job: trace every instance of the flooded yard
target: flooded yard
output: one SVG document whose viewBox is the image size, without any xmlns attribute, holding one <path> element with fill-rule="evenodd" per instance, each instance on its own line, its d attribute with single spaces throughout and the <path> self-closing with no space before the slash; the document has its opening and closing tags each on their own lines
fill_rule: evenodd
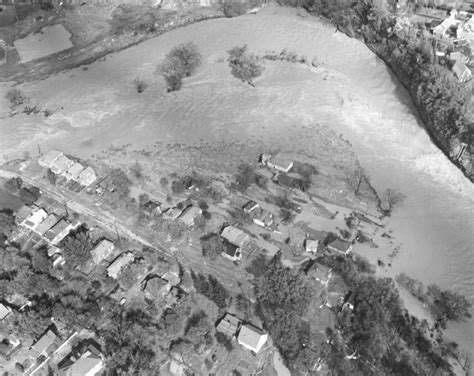
<svg viewBox="0 0 474 376">
<path fill-rule="evenodd" d="M 24 38 L 15 41 L 14 45 L 20 55 L 21 63 L 24 63 L 56 53 L 72 47 L 74 47 L 70 39 L 71 35 L 61 24 L 44 27 L 40 32 L 31 34 Z"/>
</svg>

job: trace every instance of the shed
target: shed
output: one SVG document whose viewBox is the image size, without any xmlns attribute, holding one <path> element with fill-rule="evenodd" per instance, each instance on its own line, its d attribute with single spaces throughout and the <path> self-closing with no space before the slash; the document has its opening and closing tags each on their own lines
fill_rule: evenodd
<svg viewBox="0 0 474 376">
<path fill-rule="evenodd" d="M 279 154 L 275 156 L 270 158 L 266 163 L 266 165 L 270 167 L 275 169 L 275 170 L 287 173 L 293 168 L 294 162 L 288 158 L 285 157 Z"/>
<path fill-rule="evenodd" d="M 259 204 L 255 201 L 251 200 L 247 202 L 243 207 L 244 212 L 248 214 L 259 207 Z"/>
<path fill-rule="evenodd" d="M 194 206 L 190 206 L 183 211 L 179 217 L 179 218 L 185 225 L 189 226 L 193 226 L 194 224 L 195 219 L 201 215 L 202 214 L 202 210 L 198 207 Z"/>
<path fill-rule="evenodd" d="M 331 242 L 327 245 L 328 249 L 344 255 L 348 255 L 351 252 L 352 248 L 352 244 L 346 241 L 340 239 L 336 239 Z"/>
</svg>

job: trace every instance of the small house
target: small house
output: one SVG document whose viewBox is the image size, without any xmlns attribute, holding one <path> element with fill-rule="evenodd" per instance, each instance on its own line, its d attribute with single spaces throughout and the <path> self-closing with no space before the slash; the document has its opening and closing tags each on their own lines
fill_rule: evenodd
<svg viewBox="0 0 474 376">
<path fill-rule="evenodd" d="M 36 227 L 34 231 L 41 235 L 43 235 L 57 223 L 58 223 L 60 219 L 56 214 L 52 213 L 51 214 L 50 213 L 46 219 L 45 219 L 37 226 Z"/>
<path fill-rule="evenodd" d="M 280 174 L 275 178 L 278 184 L 289 188 L 298 189 L 305 191 L 305 179 L 301 174 L 297 173 L 282 173 L 284 174 Z"/>
<path fill-rule="evenodd" d="M 294 162 L 287 158 L 286 158 L 279 154 L 273 157 L 268 155 L 269 154 L 262 154 L 261 159 L 262 164 L 281 172 L 286 173 L 291 172 L 289 171 L 293 168 Z"/>
<path fill-rule="evenodd" d="M 49 247 L 47 251 L 48 257 L 52 257 L 54 254 L 61 253 L 61 250 L 57 247 L 53 245 Z"/>
<path fill-rule="evenodd" d="M 223 229 L 221 233 L 221 237 L 228 241 L 230 243 L 240 248 L 241 247 L 249 240 L 249 235 L 247 234 L 243 231 L 233 226 L 228 226 Z"/>
<path fill-rule="evenodd" d="M 48 214 L 47 213 L 44 209 L 40 208 L 39 209 L 30 214 L 30 215 L 23 223 L 24 226 L 29 228 L 33 230 L 43 221 L 47 218 Z"/>
<path fill-rule="evenodd" d="M 166 281 L 158 276 L 151 276 L 153 277 L 146 279 L 144 291 L 146 295 L 150 298 L 154 298 L 158 299 L 168 294 L 172 286 Z"/>
<path fill-rule="evenodd" d="M 448 32 L 450 30 L 454 27 L 457 27 L 457 21 L 453 18 L 455 17 L 449 17 L 445 19 L 441 22 L 441 23 L 431 29 L 432 33 L 436 36 L 440 38 L 443 38 Z"/>
<path fill-rule="evenodd" d="M 68 169 L 74 165 L 74 162 L 65 156 L 61 155 L 52 163 L 51 168 L 50 166 L 52 172 L 56 174 L 65 174 Z"/>
<path fill-rule="evenodd" d="M 241 248 L 235 245 L 228 242 L 229 241 L 224 241 L 223 243 L 224 247 L 224 251 L 222 253 L 223 256 L 231 260 L 232 261 L 238 261 L 242 259 L 242 252 Z"/>
<path fill-rule="evenodd" d="M 352 248 L 352 244 L 349 242 L 339 239 L 338 239 L 331 241 L 326 247 L 330 250 L 346 256 L 351 252 Z"/>
<path fill-rule="evenodd" d="M 180 214 L 179 218 L 185 225 L 189 226 L 193 226 L 194 224 L 195 219 L 199 217 L 202 213 L 202 211 L 199 207 L 193 206 L 191 206 L 187 208 Z"/>
<path fill-rule="evenodd" d="M 315 260 L 311 260 L 304 266 L 303 270 L 306 276 L 314 279 L 322 284 L 327 286 L 332 276 L 332 269 L 326 266 L 319 263 Z"/>
<path fill-rule="evenodd" d="M 256 209 L 259 208 L 259 204 L 256 202 L 252 200 L 250 200 L 242 207 L 243 211 L 247 214 L 249 214 Z"/>
<path fill-rule="evenodd" d="M 241 322 L 241 320 L 234 316 L 228 313 L 226 313 L 226 315 L 221 319 L 216 327 L 216 331 L 220 332 L 231 338 L 235 336 L 240 326 Z"/>
<path fill-rule="evenodd" d="M 466 82 L 470 80 L 472 78 L 472 74 L 470 70 L 465 64 L 460 61 L 456 61 L 453 66 L 452 69 L 453 72 L 460 82 Z"/>
<path fill-rule="evenodd" d="M 57 338 L 55 334 L 50 330 L 45 333 L 40 338 L 34 345 L 30 347 L 30 356 L 32 359 L 36 359 L 41 356 L 46 356 L 50 350 L 53 346 Z"/>
<path fill-rule="evenodd" d="M 82 185 L 87 187 L 88 186 L 92 184 L 97 178 L 97 177 L 94 170 L 89 166 L 88 166 L 79 174 L 78 179 L 77 181 Z"/>
<path fill-rule="evenodd" d="M 267 210 L 264 209 L 260 207 L 257 207 L 251 214 L 252 219 L 255 224 L 261 227 L 265 228 L 271 226 L 274 222 L 273 214 Z"/>
<path fill-rule="evenodd" d="M 258 353 L 267 341 L 268 339 L 268 334 L 257 328 L 252 325 L 246 324 L 241 326 L 238 336 L 238 343 L 243 346 L 247 349 L 254 352 L 254 353 Z"/>
<path fill-rule="evenodd" d="M 72 224 L 64 219 L 62 219 L 58 222 L 45 233 L 45 238 L 49 240 L 52 244 L 57 244 L 65 237 L 69 234 L 69 233 L 74 227 Z"/>
<path fill-rule="evenodd" d="M 92 258 L 93 262 L 97 265 L 102 261 L 108 258 L 113 252 L 115 248 L 114 247 L 114 243 L 111 241 L 106 239 L 102 239 L 91 251 Z"/>
<path fill-rule="evenodd" d="M 71 353 L 58 364 L 59 373 L 60 375 L 75 376 L 94 376 L 99 374 L 104 367 L 104 362 L 103 357 L 98 347 L 92 342 L 85 345 L 81 345 L 76 348 L 72 349 Z"/>
<path fill-rule="evenodd" d="M 317 253 L 318 251 L 319 246 L 320 242 L 319 240 L 306 239 L 305 242 L 305 248 L 306 252 L 311 253 Z"/>
<path fill-rule="evenodd" d="M 4 320 L 12 311 L 11 308 L 1 303 L 0 304 L 0 321 Z"/>
<path fill-rule="evenodd" d="M 127 252 L 123 254 L 122 254 L 111 263 L 107 269 L 107 274 L 112 278 L 117 279 L 123 269 L 134 261 L 135 257 L 133 253 L 131 252 Z"/>
<path fill-rule="evenodd" d="M 84 170 L 84 166 L 80 163 L 79 162 L 75 162 L 65 173 L 64 176 L 69 180 L 77 181 L 79 178 L 80 173 Z"/>
<path fill-rule="evenodd" d="M 63 156 L 63 153 L 57 150 L 50 150 L 47 154 L 38 159 L 38 162 L 41 167 L 48 168 L 52 168 L 53 164 L 59 157 Z"/>
</svg>

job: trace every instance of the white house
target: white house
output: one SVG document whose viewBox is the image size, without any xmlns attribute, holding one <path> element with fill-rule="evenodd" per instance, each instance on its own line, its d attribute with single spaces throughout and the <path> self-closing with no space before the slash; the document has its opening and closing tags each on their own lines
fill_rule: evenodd
<svg viewBox="0 0 474 376">
<path fill-rule="evenodd" d="M 45 219 L 46 219 L 48 215 L 46 211 L 44 209 L 40 208 L 34 212 L 21 224 L 33 230 Z"/>
<path fill-rule="evenodd" d="M 64 155 L 60 155 L 57 159 L 54 160 L 50 167 L 51 171 L 56 174 L 64 174 L 68 169 L 74 165 L 74 162 L 65 156 Z"/>
<path fill-rule="evenodd" d="M 107 269 L 107 271 L 108 275 L 112 278 L 117 279 L 123 269 L 134 261 L 134 254 L 131 252 L 126 252 L 118 257 L 118 258 L 111 263 Z"/>
<path fill-rule="evenodd" d="M 110 240 L 104 239 L 103 239 L 90 251 L 92 256 L 92 259 L 95 264 L 98 264 L 103 260 L 107 258 L 111 255 L 114 250 L 114 244 Z"/>
<path fill-rule="evenodd" d="M 97 177 L 93 169 L 89 166 L 88 166 L 80 173 L 78 177 L 78 181 L 81 185 L 88 186 L 92 184 L 97 178 Z"/>
<path fill-rule="evenodd" d="M 243 346 L 247 349 L 253 352 L 257 354 L 267 341 L 268 339 L 268 334 L 257 328 L 251 325 L 247 324 L 242 326 L 238 335 L 238 343 Z"/>
<path fill-rule="evenodd" d="M 247 241 L 249 239 L 249 235 L 247 234 L 243 231 L 233 226 L 228 226 L 223 229 L 221 233 L 221 237 L 228 241 L 230 243 L 238 247 L 242 247 Z"/>
<path fill-rule="evenodd" d="M 57 150 L 50 150 L 47 154 L 38 159 L 38 161 L 39 165 L 45 168 L 51 168 L 54 162 L 61 156 L 63 156 L 63 153 Z"/>
<path fill-rule="evenodd" d="M 340 239 L 336 239 L 327 245 L 328 249 L 332 250 L 333 251 L 347 256 L 351 251 L 352 249 L 352 244 L 346 241 Z"/>
<path fill-rule="evenodd" d="M 281 172 L 288 173 L 292 168 L 294 164 L 294 162 L 287 158 L 286 158 L 279 154 L 273 157 L 267 154 L 262 154 L 261 158 L 261 162 L 262 164 Z"/>
<path fill-rule="evenodd" d="M 84 170 L 84 166 L 80 163 L 79 162 L 75 162 L 65 173 L 64 175 L 68 180 L 72 180 L 77 181 L 79 177 L 81 172 Z"/>
</svg>

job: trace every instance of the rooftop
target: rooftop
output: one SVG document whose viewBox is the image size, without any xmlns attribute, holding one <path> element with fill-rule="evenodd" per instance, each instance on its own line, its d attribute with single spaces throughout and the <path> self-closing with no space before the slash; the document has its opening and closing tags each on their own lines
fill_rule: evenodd
<svg viewBox="0 0 474 376">
<path fill-rule="evenodd" d="M 58 222 L 46 232 L 44 236 L 49 240 L 51 241 L 52 240 L 62 232 L 72 226 L 71 225 L 68 221 L 64 220 L 66 219 L 62 219 Z"/>
<path fill-rule="evenodd" d="M 53 344 L 57 337 L 56 336 L 51 330 L 49 330 L 44 334 L 40 338 L 30 349 L 32 357 L 35 358 L 39 357 L 40 355 L 44 355 L 50 346 Z"/>
<path fill-rule="evenodd" d="M 244 244 L 249 238 L 248 234 L 247 234 L 241 230 L 233 226 L 227 226 L 222 230 L 221 235 L 224 238 L 232 244 L 238 247 L 242 247 Z"/>
<path fill-rule="evenodd" d="M 346 252 L 352 245 L 351 243 L 340 239 L 336 239 L 327 245 L 333 248 L 334 248 L 343 252 Z"/>
<path fill-rule="evenodd" d="M 59 217 L 56 214 L 53 213 L 49 214 L 47 218 L 42 221 L 35 229 L 35 231 L 42 235 L 44 234 L 51 228 L 59 221 Z"/>
<path fill-rule="evenodd" d="M 238 338 L 239 343 L 252 350 L 253 351 L 258 352 L 265 342 L 267 338 L 267 334 L 261 330 L 257 328 L 252 325 L 247 324 L 242 326 L 239 333 Z"/>
<path fill-rule="evenodd" d="M 78 162 L 76 162 L 65 172 L 73 179 L 77 179 L 82 171 L 84 170 L 84 166 Z"/>
<path fill-rule="evenodd" d="M 124 267 L 125 267 L 131 263 L 132 263 L 135 257 L 133 253 L 131 252 L 127 252 L 123 254 L 122 254 L 111 263 L 107 269 L 107 272 L 109 276 L 116 279 Z"/>
<path fill-rule="evenodd" d="M 46 166 L 51 167 L 52 163 L 61 156 L 63 155 L 63 153 L 57 150 L 50 150 L 48 153 L 40 158 L 39 158 L 38 162 L 42 165 Z"/>
<path fill-rule="evenodd" d="M 102 239 L 91 251 L 92 257 L 94 262 L 97 264 L 99 263 L 110 255 L 114 248 L 114 243 L 111 241 L 106 239 Z"/>
<path fill-rule="evenodd" d="M 179 217 L 179 219 L 187 225 L 190 226 L 194 224 L 194 220 L 200 215 L 202 214 L 202 210 L 198 207 L 194 206 L 191 206 L 184 210 L 184 211 Z"/>
<path fill-rule="evenodd" d="M 241 322 L 238 318 L 232 315 L 227 313 L 220 321 L 216 328 L 216 330 L 223 333 L 228 336 L 233 337 L 236 333 Z"/>
<path fill-rule="evenodd" d="M 11 309 L 3 304 L 1 302 L 0 305 L 0 321 L 4 319 L 11 313 Z"/>
</svg>

